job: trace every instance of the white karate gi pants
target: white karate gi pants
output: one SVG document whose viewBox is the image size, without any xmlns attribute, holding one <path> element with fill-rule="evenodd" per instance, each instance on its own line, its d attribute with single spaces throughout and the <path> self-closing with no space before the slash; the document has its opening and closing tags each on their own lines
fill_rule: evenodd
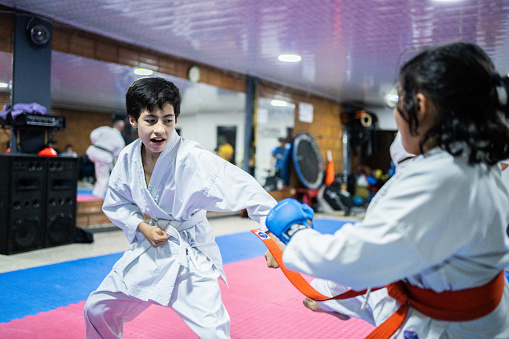
<svg viewBox="0 0 509 339">
<path fill-rule="evenodd" d="M 94 163 L 95 167 L 96 182 L 95 183 L 94 188 L 92 192 L 93 195 L 102 199 L 104 198 L 108 185 L 109 175 L 110 177 L 110 172 L 112 168 L 112 164 L 96 160 Z"/>
<path fill-rule="evenodd" d="M 230 338 L 230 317 L 222 301 L 220 289 L 218 282 L 219 272 L 205 255 L 198 251 L 194 251 L 196 255 L 193 260 L 189 260 L 189 268 L 181 267 L 172 294 L 169 305 L 192 330 L 202 339 Z M 92 292 L 85 305 L 85 311 L 86 335 L 88 339 L 102 338 L 106 339 L 123 337 L 123 323 L 130 321 L 140 314 L 151 305 L 156 303 L 149 301 L 143 301 L 129 296 L 125 285 L 117 272 L 111 271 L 101 284 L 96 291 Z"/>
</svg>

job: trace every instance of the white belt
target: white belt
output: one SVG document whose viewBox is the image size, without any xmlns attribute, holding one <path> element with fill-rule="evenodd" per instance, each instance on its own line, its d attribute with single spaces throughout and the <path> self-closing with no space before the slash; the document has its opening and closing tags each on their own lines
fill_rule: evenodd
<svg viewBox="0 0 509 339">
<path fill-rule="evenodd" d="M 184 230 L 190 228 L 194 226 L 198 223 L 206 218 L 206 211 L 199 211 L 190 218 L 190 219 L 182 221 L 173 220 L 165 219 L 158 219 L 156 218 L 152 219 L 156 224 L 160 228 L 166 231 L 170 226 L 175 229 L 179 231 Z"/>
<path fill-rule="evenodd" d="M 180 231 L 182 231 L 193 227 L 201 221 L 206 219 L 206 211 L 201 211 L 193 215 L 190 219 L 183 221 L 172 220 L 164 219 L 153 219 L 155 225 L 166 232 L 168 236 L 168 238 L 173 237 L 178 241 L 179 249 L 177 258 L 177 262 L 182 266 L 187 267 L 186 252 L 186 243 L 181 239 Z"/>
</svg>

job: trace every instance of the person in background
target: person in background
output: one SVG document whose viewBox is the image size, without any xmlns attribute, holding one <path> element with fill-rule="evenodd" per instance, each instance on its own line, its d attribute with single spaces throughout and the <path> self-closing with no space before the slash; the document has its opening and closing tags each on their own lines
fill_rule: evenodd
<svg viewBox="0 0 509 339">
<path fill-rule="evenodd" d="M 363 304 L 377 328 L 375 332 L 386 338 L 509 338 L 509 286 L 503 270 L 509 263 L 509 192 L 502 182 L 499 162 L 509 157 L 509 128 L 506 123 L 509 113 L 509 78 L 496 73 L 492 59 L 477 45 L 457 42 L 425 50 L 406 63 L 399 72 L 399 101 L 394 113 L 404 149 L 415 156 L 408 165 L 385 184 L 371 202 L 362 221 L 354 225 L 345 224 L 333 235 L 320 234 L 308 226 L 308 219 L 301 204 L 293 199 L 282 200 L 267 216 L 266 225 L 273 234 L 287 243 L 282 259 L 288 269 L 331 281 L 356 291 L 368 291 L 357 298 L 364 298 Z M 369 290 L 382 287 L 370 295 Z"/>
<path fill-rule="evenodd" d="M 233 163 L 234 159 L 233 158 L 234 154 L 234 150 L 231 144 L 229 144 L 225 136 L 221 135 L 218 138 L 218 142 L 217 155 L 227 161 L 231 163 Z"/>
<path fill-rule="evenodd" d="M 277 177 L 282 178 L 285 165 L 285 158 L 288 153 L 290 149 L 290 145 L 285 138 L 278 138 L 279 145 L 271 151 L 271 166 L 274 170 L 274 175 Z"/>
<path fill-rule="evenodd" d="M 54 139 L 50 139 L 48 142 L 46 147 L 49 148 L 53 149 L 57 154 L 61 154 L 60 149 L 58 149 L 56 145 L 57 143 Z"/>
<path fill-rule="evenodd" d="M 125 127 L 125 123 L 124 119 L 114 119 L 112 127 L 107 126 L 103 126 L 95 129 L 91 132 L 90 137 L 92 145 L 87 148 L 86 153 L 90 160 L 94 163 L 96 180 L 93 191 L 92 190 L 93 195 L 99 198 L 104 198 L 105 193 L 108 185 L 109 176 L 115 162 L 120 152 L 126 145 L 121 133 Z"/>
<path fill-rule="evenodd" d="M 62 157 L 72 157 L 77 158 L 78 156 L 78 155 L 73 149 L 73 148 L 72 144 L 67 144 L 65 147 L 64 152 L 63 152 L 59 155 Z"/>
</svg>

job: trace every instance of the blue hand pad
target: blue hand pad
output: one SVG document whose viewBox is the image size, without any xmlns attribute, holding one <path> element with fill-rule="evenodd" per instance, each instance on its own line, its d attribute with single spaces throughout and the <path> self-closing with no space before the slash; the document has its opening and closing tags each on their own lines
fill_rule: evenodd
<svg viewBox="0 0 509 339">
<path fill-rule="evenodd" d="M 308 221 L 313 219 L 314 215 L 312 208 L 305 204 L 302 204 L 294 199 L 284 199 L 277 204 L 267 215 L 266 224 L 269 230 L 284 243 L 287 244 L 296 232 L 305 228 L 309 228 Z"/>
</svg>

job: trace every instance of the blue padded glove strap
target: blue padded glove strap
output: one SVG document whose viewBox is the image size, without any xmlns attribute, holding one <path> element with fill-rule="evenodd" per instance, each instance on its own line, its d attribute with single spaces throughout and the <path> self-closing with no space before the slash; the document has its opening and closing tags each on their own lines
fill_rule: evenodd
<svg viewBox="0 0 509 339">
<path fill-rule="evenodd" d="M 281 238 L 286 245 L 294 234 L 295 235 L 298 231 L 309 228 L 309 227 L 306 222 L 306 224 L 293 224 L 291 225 L 283 231 L 282 238 Z"/>
<path fill-rule="evenodd" d="M 312 220 L 315 212 L 309 206 L 301 203 L 294 199 L 284 199 L 277 204 L 269 213 L 266 220 L 266 225 L 270 231 L 284 243 L 287 244 L 292 236 L 298 231 L 309 227 L 308 223 L 308 219 Z"/>
</svg>

